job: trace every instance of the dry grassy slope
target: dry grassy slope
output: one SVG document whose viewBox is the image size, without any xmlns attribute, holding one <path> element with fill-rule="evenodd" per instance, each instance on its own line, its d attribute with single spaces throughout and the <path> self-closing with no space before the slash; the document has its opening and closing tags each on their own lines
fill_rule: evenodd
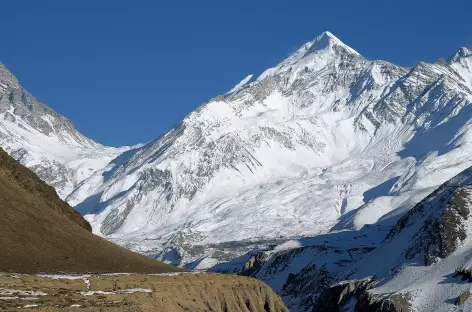
<svg viewBox="0 0 472 312">
<path fill-rule="evenodd" d="M 7 153 L 0 149 L 0 272 L 36 273 L 41 272 L 53 273 L 58 272 L 134 272 L 139 273 L 180 271 L 180 269 L 155 261 L 127 250 L 96 236 L 89 232 L 90 226 L 76 211 L 58 197 L 54 189 L 43 182 L 32 172 L 12 159 Z"/>
<path fill-rule="evenodd" d="M 61 311 L 102 312 L 108 311 L 113 312 L 129 311 L 144 312 L 150 311 L 175 312 L 201 312 L 205 311 L 220 312 L 288 312 L 282 301 L 268 286 L 257 280 L 247 277 L 213 274 L 193 274 L 185 273 L 177 276 L 155 276 L 143 275 L 97 276 L 87 277 L 90 283 L 90 291 L 108 291 L 141 288 L 149 289 L 151 293 L 117 294 L 100 294 L 85 296 L 80 293 L 84 288 L 84 281 L 80 279 L 76 280 L 54 280 L 28 275 L 16 276 L 0 275 L 0 288 L 19 290 L 33 289 L 48 294 L 34 299 L 19 298 L 11 300 L 0 300 L 0 310 L 16 310 L 20 307 L 33 304 L 38 306 L 30 311 L 46 311 L 57 312 Z M 81 307 L 73 309 L 72 305 Z"/>
<path fill-rule="evenodd" d="M 17 184 L 31 195 L 36 196 L 50 208 L 63 215 L 72 221 L 78 224 L 89 231 L 91 231 L 91 225 L 76 211 L 65 202 L 59 199 L 54 188 L 45 183 L 35 174 L 27 168 L 18 163 L 3 150 L 0 147 L 0 171 L 14 179 Z"/>
</svg>

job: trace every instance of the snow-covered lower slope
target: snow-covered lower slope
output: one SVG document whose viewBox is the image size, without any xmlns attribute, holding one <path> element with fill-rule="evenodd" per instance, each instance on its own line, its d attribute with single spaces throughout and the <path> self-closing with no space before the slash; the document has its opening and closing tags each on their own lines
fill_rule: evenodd
<svg viewBox="0 0 472 312">
<path fill-rule="evenodd" d="M 311 311 L 318 297 L 332 284 L 340 280 L 344 271 L 378 247 L 389 231 L 390 227 L 381 225 L 371 225 L 359 230 L 352 230 L 328 233 L 310 237 L 306 237 L 286 242 L 265 251 L 251 252 L 229 262 L 218 264 L 209 270 L 224 273 L 233 273 L 252 276 L 263 281 L 272 287 L 283 299 L 290 311 Z"/>
<path fill-rule="evenodd" d="M 472 252 L 472 224 L 470 220 L 472 205 L 472 168 L 469 168 L 444 184 L 419 203 L 399 220 L 386 237 L 381 246 L 347 269 L 337 280 L 346 280 L 333 285 L 320 296 L 314 311 L 388 311 L 470 311 L 472 307 L 472 300 L 469 299 L 472 288 L 471 266 Z M 366 287 L 365 281 L 370 285 Z"/>
<path fill-rule="evenodd" d="M 79 183 L 86 179 L 97 170 L 106 167 L 109 162 L 128 148 L 115 148 L 103 146 L 84 136 L 78 132 L 70 121 L 40 102 L 21 87 L 16 78 L 0 62 L 0 146 L 17 160 L 34 171 L 45 181 L 56 188 L 59 195 L 64 198 L 77 187 Z"/>
<path fill-rule="evenodd" d="M 400 67 L 387 62 L 368 60 L 326 31 L 314 40 L 305 44 L 285 61 L 261 74 L 258 78 L 248 77 L 227 94 L 214 98 L 190 114 L 176 127 L 161 137 L 143 146 L 125 153 L 113 161 L 115 166 L 96 171 L 66 198 L 92 223 L 95 232 L 131 249 L 180 265 L 202 268 L 233 259 L 253 249 L 260 249 L 289 239 L 326 233 L 331 229 L 357 229 L 380 220 L 393 225 L 400 216 L 442 183 L 472 164 L 470 121 L 472 115 L 471 66 L 471 52 L 463 48 L 447 61 L 442 60 L 432 64 L 420 63 L 412 68 Z"/>
</svg>

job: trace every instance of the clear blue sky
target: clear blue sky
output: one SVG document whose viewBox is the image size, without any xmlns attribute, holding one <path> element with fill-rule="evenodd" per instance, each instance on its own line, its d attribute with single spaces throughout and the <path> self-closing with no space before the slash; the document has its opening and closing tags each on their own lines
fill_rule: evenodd
<svg viewBox="0 0 472 312">
<path fill-rule="evenodd" d="M 72 120 L 78 129 L 91 138 L 108 145 L 122 145 L 148 141 L 162 134 L 203 102 L 230 89 L 241 79 L 251 73 L 257 74 L 279 62 L 305 42 L 328 30 L 369 59 L 382 59 L 403 65 L 411 65 L 421 60 L 430 61 L 449 56 L 462 46 L 472 47 L 472 0 L 431 1 L 425 0 L 359 0 L 331 1 L 224 0 L 112 1 L 15 0 L 1 2 L 0 29 L 1 39 L 0 60 L 8 66 L 27 90 L 54 109 Z"/>
</svg>

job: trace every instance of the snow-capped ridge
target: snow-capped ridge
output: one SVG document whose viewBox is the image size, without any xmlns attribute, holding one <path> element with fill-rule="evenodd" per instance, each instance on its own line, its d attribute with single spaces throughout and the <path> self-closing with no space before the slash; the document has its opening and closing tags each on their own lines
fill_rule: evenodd
<svg viewBox="0 0 472 312">
<path fill-rule="evenodd" d="M 240 90 L 241 89 L 250 82 L 254 75 L 252 74 L 250 74 L 243 79 L 237 84 L 229 91 L 225 94 L 229 94 Z"/>
</svg>

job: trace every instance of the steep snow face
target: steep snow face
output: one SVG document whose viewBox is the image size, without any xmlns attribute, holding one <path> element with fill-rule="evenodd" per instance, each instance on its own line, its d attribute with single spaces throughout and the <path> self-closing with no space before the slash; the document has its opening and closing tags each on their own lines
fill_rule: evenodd
<svg viewBox="0 0 472 312">
<path fill-rule="evenodd" d="M 472 116 L 472 94 L 468 85 L 470 55 L 462 50 L 450 60 L 431 64 L 421 63 L 413 68 L 404 68 L 382 61 L 368 61 L 330 33 L 326 32 L 306 44 L 280 64 L 266 71 L 254 80 L 243 81 L 233 92 L 214 98 L 194 111 L 172 130 L 157 140 L 121 155 L 113 168 L 98 171 L 86 180 L 68 197 L 68 201 L 85 214 L 96 232 L 131 249 L 181 265 L 229 260 L 252 249 L 296 237 L 325 233 L 331 229 L 356 229 L 383 219 L 394 224 L 398 217 L 443 182 L 472 164 L 470 157 L 471 145 L 470 120 Z"/>
<path fill-rule="evenodd" d="M 84 136 L 78 132 L 70 121 L 40 102 L 21 87 L 16 78 L 0 62 L 0 146 L 17 160 L 34 171 L 45 181 L 56 188 L 59 195 L 64 199 L 82 181 L 87 178 L 97 170 L 104 167 L 113 159 L 127 148 L 115 148 L 105 147 Z"/>
</svg>

